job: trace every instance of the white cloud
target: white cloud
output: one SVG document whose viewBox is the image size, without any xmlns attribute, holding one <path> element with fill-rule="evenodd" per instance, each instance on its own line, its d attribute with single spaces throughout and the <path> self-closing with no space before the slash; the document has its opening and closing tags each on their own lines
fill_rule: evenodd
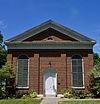
<svg viewBox="0 0 100 104">
<path fill-rule="evenodd" d="M 98 43 L 94 45 L 94 52 L 98 53 L 99 55 L 100 53 L 100 43 Z"/>
<path fill-rule="evenodd" d="M 4 29 L 7 28 L 7 24 L 3 21 L 5 20 L 0 20 L 0 28 Z"/>
<path fill-rule="evenodd" d="M 98 44 L 95 44 L 95 47 L 100 47 L 100 43 L 96 43 Z"/>
</svg>

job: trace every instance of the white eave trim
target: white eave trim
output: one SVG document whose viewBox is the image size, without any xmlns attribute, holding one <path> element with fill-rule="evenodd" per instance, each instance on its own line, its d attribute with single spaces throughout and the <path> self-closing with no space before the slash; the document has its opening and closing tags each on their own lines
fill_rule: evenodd
<svg viewBox="0 0 100 104">
<path fill-rule="evenodd" d="M 93 44 L 92 43 L 82 42 L 37 42 L 27 43 L 29 42 L 25 43 L 27 42 L 23 43 L 20 42 L 16 43 L 6 43 L 6 44 L 9 50 L 10 49 L 92 49 L 93 48 Z"/>
</svg>

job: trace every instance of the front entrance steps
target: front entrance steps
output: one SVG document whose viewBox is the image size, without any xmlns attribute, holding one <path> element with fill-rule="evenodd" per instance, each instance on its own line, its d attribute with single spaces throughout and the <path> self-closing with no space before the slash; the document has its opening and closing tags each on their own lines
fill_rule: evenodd
<svg viewBox="0 0 100 104">
<path fill-rule="evenodd" d="M 53 95 L 48 95 L 44 96 L 43 94 L 40 94 L 36 96 L 38 97 L 42 97 L 40 98 L 45 97 L 55 97 L 61 98 L 65 97 L 61 94 Z"/>
</svg>

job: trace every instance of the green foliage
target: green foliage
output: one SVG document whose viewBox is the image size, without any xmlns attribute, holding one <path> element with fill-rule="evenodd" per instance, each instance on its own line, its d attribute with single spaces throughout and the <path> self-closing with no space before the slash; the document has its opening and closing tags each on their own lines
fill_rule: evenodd
<svg viewBox="0 0 100 104">
<path fill-rule="evenodd" d="M 85 95 L 86 98 L 93 98 L 94 95 L 90 92 L 86 92 Z"/>
<path fill-rule="evenodd" d="M 96 65 L 99 61 L 100 63 L 100 57 L 98 53 L 94 53 L 93 55 L 94 61 L 94 65 Z"/>
<path fill-rule="evenodd" d="M 75 98 L 84 99 L 86 96 L 84 92 L 80 91 L 73 91 L 73 97 Z"/>
<path fill-rule="evenodd" d="M 78 99 L 91 98 L 93 97 L 93 94 L 90 92 L 84 92 L 73 89 L 67 88 L 65 88 L 61 91 L 65 98 L 73 98 Z"/>
<path fill-rule="evenodd" d="M 61 91 L 65 98 L 71 98 L 73 96 L 72 93 L 72 89 L 68 88 L 63 88 L 65 89 L 61 89 L 63 90 Z"/>
<path fill-rule="evenodd" d="M 25 92 L 21 91 L 17 92 L 15 97 L 18 98 L 26 99 L 27 98 L 36 98 L 37 96 L 37 94 L 34 90 L 30 92 Z"/>
<path fill-rule="evenodd" d="M 14 71 L 13 65 L 12 65 L 8 63 L 5 64 L 5 66 L 4 64 L 0 70 L 0 78 L 9 80 L 16 77 L 15 76 L 15 75 L 13 71 Z"/>
<path fill-rule="evenodd" d="M 100 77 L 100 62 L 97 62 L 96 65 L 94 65 L 93 69 L 90 69 L 89 73 L 89 77 L 93 76 L 96 77 Z"/>
<path fill-rule="evenodd" d="M 29 95 L 30 97 L 34 98 L 38 97 L 37 96 L 36 90 L 35 92 L 34 90 L 30 92 Z"/>
<path fill-rule="evenodd" d="M 87 92 L 77 91 L 73 91 L 73 98 L 80 99 L 89 98 L 93 98 L 93 94 L 91 92 Z"/>
<path fill-rule="evenodd" d="M 20 98 L 23 99 L 27 99 L 31 97 L 27 94 L 25 94 Z"/>
<path fill-rule="evenodd" d="M 20 91 L 16 93 L 16 98 L 25 98 L 23 97 L 28 95 L 28 92 L 26 92 Z"/>
<path fill-rule="evenodd" d="M 90 89 L 89 87 L 90 92 L 94 95 L 94 97 L 100 98 L 100 62 L 99 62 L 94 66 L 93 70 L 90 71 L 89 75 L 90 81 L 89 86 L 90 84 Z"/>
<path fill-rule="evenodd" d="M 64 97 L 67 98 L 71 98 L 72 96 L 72 94 L 68 92 L 66 92 L 65 94 L 64 92 Z"/>
<path fill-rule="evenodd" d="M 90 92 L 95 96 L 93 97 L 100 98 L 100 78 L 96 78 L 92 81 L 91 79 L 90 87 L 89 91 L 90 89 Z"/>
<path fill-rule="evenodd" d="M 2 65 L 4 65 L 6 61 L 6 51 L 1 45 L 0 47 L 0 67 L 1 69 Z"/>
<path fill-rule="evenodd" d="M 13 71 L 14 69 L 12 65 L 8 63 L 5 64 L 5 66 L 4 64 L 0 70 L 0 97 L 3 98 L 6 96 L 6 97 L 10 96 L 15 92 L 14 83 L 15 76 Z"/>
<path fill-rule="evenodd" d="M 1 86 L 3 87 L 0 86 L 0 100 L 1 99 L 6 97 L 6 90 L 5 86 Z"/>
<path fill-rule="evenodd" d="M 3 35 L 1 34 L 1 30 L 0 33 L 0 44 L 2 44 L 3 40 Z"/>
<path fill-rule="evenodd" d="M 1 69 L 2 65 L 4 65 L 6 61 L 6 57 L 7 53 L 4 47 L 3 42 L 3 36 L 0 32 L 0 67 Z"/>
</svg>

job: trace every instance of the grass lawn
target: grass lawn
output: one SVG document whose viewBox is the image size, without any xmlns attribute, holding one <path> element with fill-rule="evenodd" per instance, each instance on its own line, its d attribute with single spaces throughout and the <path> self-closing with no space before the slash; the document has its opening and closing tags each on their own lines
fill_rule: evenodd
<svg viewBox="0 0 100 104">
<path fill-rule="evenodd" d="M 100 104 L 100 100 L 80 100 L 76 101 L 78 100 L 74 101 L 76 100 L 72 101 L 74 100 L 70 101 L 71 100 L 67 101 L 62 101 L 57 104 Z"/>
<path fill-rule="evenodd" d="M 11 99 L 7 100 L 0 100 L 0 104 L 40 104 L 41 100 L 39 99 Z"/>
</svg>

